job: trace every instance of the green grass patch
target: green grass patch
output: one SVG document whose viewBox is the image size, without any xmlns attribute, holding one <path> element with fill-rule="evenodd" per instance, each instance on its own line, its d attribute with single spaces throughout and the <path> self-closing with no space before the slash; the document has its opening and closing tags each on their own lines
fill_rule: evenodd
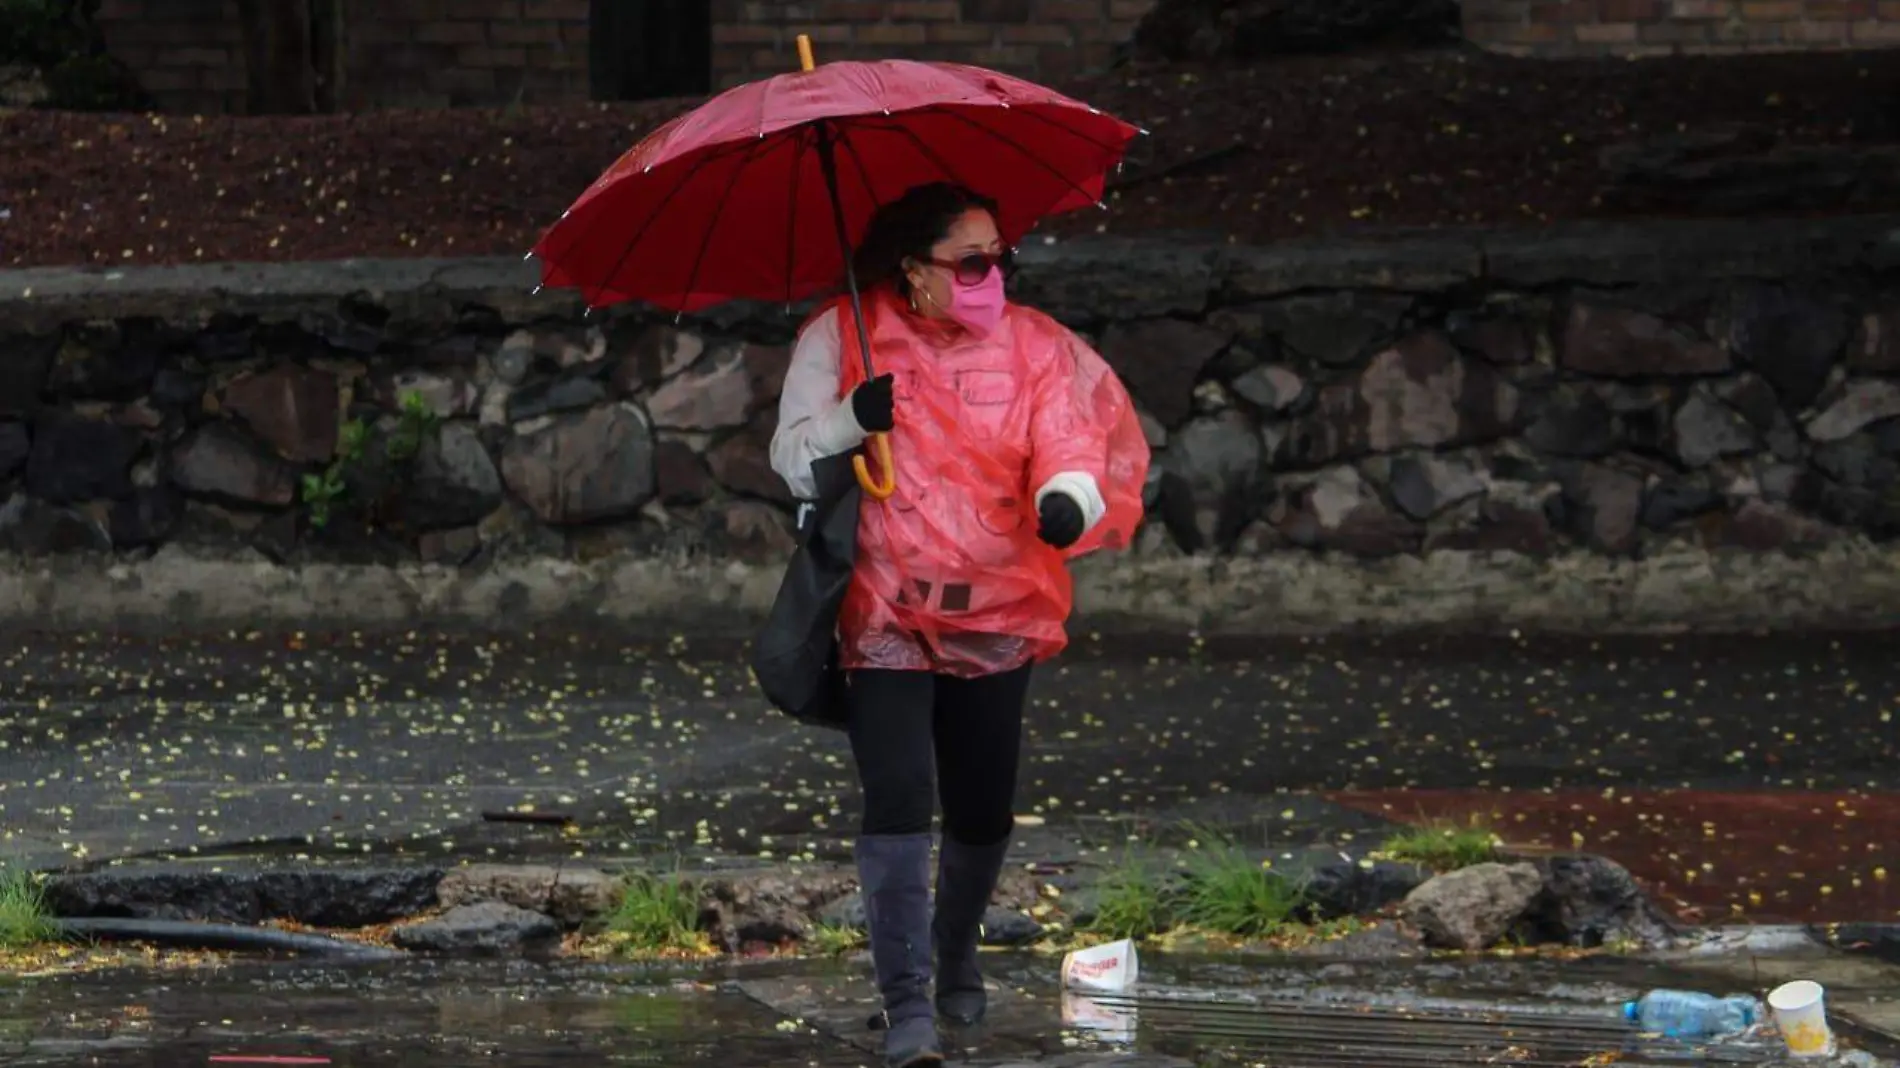
<svg viewBox="0 0 1900 1068">
<path fill-rule="evenodd" d="M 827 956 L 842 956 L 858 950 L 867 943 L 866 934 L 859 929 L 847 926 L 820 923 L 812 928 L 805 936 L 804 943 L 812 952 Z"/>
<path fill-rule="evenodd" d="M 706 936 L 697 928 L 699 908 L 696 894 L 690 885 L 676 873 L 671 876 L 637 872 L 627 878 L 617 905 L 607 918 L 607 932 L 618 948 L 637 954 L 700 954 L 708 951 Z"/>
<path fill-rule="evenodd" d="M 1187 863 L 1187 883 L 1182 895 L 1180 914 L 1185 923 L 1200 929 L 1250 939 L 1268 938 L 1283 931 L 1290 924 L 1302 901 L 1301 888 L 1233 844 L 1216 839 L 1196 853 Z"/>
<path fill-rule="evenodd" d="M 1121 863 L 1107 872 L 1096 884 L 1098 898 L 1094 916 L 1085 929 L 1087 933 L 1115 940 L 1125 939 L 1142 940 L 1163 933 L 1173 925 L 1170 897 L 1163 874 L 1131 851 L 1125 855 Z"/>
<path fill-rule="evenodd" d="M 1447 825 L 1428 826 L 1394 835 L 1384 843 L 1383 852 L 1395 860 L 1411 863 L 1440 872 L 1447 872 L 1499 860 L 1501 841 L 1489 827 L 1475 824 L 1463 827 Z"/>
<path fill-rule="evenodd" d="M 31 873 L 15 869 L 0 868 L 0 950 L 23 950 L 42 944 L 52 939 L 56 933 L 56 927 L 47 910 L 43 891 L 39 882 Z"/>
</svg>

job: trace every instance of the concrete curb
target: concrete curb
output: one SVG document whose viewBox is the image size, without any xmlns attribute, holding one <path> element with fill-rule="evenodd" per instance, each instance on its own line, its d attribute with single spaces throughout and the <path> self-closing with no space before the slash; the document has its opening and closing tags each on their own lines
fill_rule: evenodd
<svg viewBox="0 0 1900 1068">
<path fill-rule="evenodd" d="M 1678 546 L 1640 559 L 1613 559 L 1581 552 L 1550 558 L 1454 551 L 1376 560 L 1288 553 L 1252 559 L 1097 557 L 1075 567 L 1079 629 L 1135 632 L 1163 628 L 1246 635 L 1336 634 L 1343 630 L 1494 629 L 1509 627 L 1560 633 L 1730 631 L 1769 626 L 1871 628 L 1900 622 L 1900 546 L 1849 542 L 1802 554 L 1762 554 Z M 743 633 L 765 618 L 782 573 L 782 565 L 695 557 L 623 556 L 585 563 L 549 558 L 514 560 L 464 570 L 434 565 L 277 565 L 257 556 L 233 561 L 170 547 L 140 561 L 0 556 L 0 624 L 38 630 L 245 625 L 308 628 L 406 625 L 425 618 L 433 625 L 485 626 L 494 622 L 612 624 L 672 631 Z"/>
</svg>

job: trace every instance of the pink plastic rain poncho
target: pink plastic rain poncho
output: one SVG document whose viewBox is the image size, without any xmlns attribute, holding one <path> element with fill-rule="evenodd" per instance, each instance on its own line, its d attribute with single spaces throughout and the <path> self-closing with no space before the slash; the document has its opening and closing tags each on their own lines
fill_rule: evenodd
<svg viewBox="0 0 1900 1068">
<path fill-rule="evenodd" d="M 866 498 L 861 506 L 857 563 L 839 623 L 842 667 L 932 671 L 967 677 L 1003 671 L 1053 656 L 1065 647 L 1073 591 L 1065 560 L 1100 549 L 1125 549 L 1141 521 L 1150 452 L 1128 392 L 1101 357 L 1067 329 L 1040 312 L 1011 303 L 997 329 L 986 338 L 909 314 L 889 288 L 866 294 L 865 317 L 876 372 L 893 374 L 897 417 L 891 439 L 897 493 L 886 503 Z M 1036 492 L 1056 474 L 1081 471 L 1092 476 L 1107 507 L 1103 517 L 1071 549 L 1058 550 L 1039 540 Z M 841 362 L 840 397 L 864 380 L 860 360 Z M 857 353 L 856 325 L 842 308 L 842 353 Z"/>
</svg>

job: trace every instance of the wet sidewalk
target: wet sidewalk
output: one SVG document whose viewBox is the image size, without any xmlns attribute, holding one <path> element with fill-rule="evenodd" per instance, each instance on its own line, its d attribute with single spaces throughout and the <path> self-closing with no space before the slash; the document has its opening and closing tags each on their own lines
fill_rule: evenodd
<svg viewBox="0 0 1900 1068">
<path fill-rule="evenodd" d="M 1374 845 L 1397 822 L 1497 813 L 1500 832 L 1519 845 L 1606 851 L 1708 919 L 1895 920 L 1886 872 L 1900 872 L 1899 633 L 1706 637 L 1369 639 L 1201 642 L 1185 635 L 1105 642 L 1086 639 L 1036 681 L 1022 785 L 1022 855 L 1074 860 L 1192 822 L 1273 849 Z M 39 867 L 167 856 L 194 862 L 583 858 L 603 866 L 703 857 L 748 863 L 847 856 L 857 795 L 843 738 L 790 725 L 761 706 L 735 644 L 694 640 L 633 641 L 601 634 L 10 636 L 0 646 L 0 856 Z M 571 827 L 498 823 L 484 817 L 523 810 L 572 817 Z"/>
<path fill-rule="evenodd" d="M 518 963 L 349 969 L 308 965 L 240 965 L 219 971 L 160 974 L 125 972 L 30 980 L 0 978 L 0 1063 L 38 1068 L 204 1065 L 219 1057 L 303 1058 L 341 1068 L 496 1065 L 524 1068 L 626 1064 L 829 1068 L 872 1064 L 876 1037 L 864 1028 L 868 980 L 861 964 L 754 966 L 710 972 L 536 966 Z M 984 1029 L 950 1035 L 958 1064 L 1149 1067 L 1270 1065 L 1292 1068 L 1595 1064 L 1776 1063 L 1769 1042 L 1750 1040 L 1707 1049 L 1637 1036 L 1617 1020 L 1616 1006 L 1642 989 L 1686 979 L 1682 972 L 1618 960 L 1362 965 L 1279 959 L 1227 965 L 1156 959 L 1138 997 L 1079 1006 L 1054 989 L 1052 960 L 999 956 L 991 971 L 1007 985 Z"/>
</svg>

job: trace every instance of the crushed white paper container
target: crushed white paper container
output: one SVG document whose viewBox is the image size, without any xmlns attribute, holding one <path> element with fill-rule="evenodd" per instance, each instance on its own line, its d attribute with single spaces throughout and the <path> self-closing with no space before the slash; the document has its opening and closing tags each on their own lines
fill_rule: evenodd
<svg viewBox="0 0 1900 1068">
<path fill-rule="evenodd" d="M 1774 1017 L 1776 1025 L 1791 1056 L 1798 1059 L 1824 1058 L 1832 1055 L 1834 1048 L 1833 1036 L 1826 1020 L 1824 988 L 1819 984 L 1806 979 L 1783 984 L 1768 995 L 1768 1003 Z"/>
<path fill-rule="evenodd" d="M 1136 984 L 1138 976 L 1138 954 L 1132 941 L 1121 941 L 1069 953 L 1064 959 L 1061 972 L 1062 985 L 1069 989 L 1112 993 L 1124 991 Z"/>
</svg>

